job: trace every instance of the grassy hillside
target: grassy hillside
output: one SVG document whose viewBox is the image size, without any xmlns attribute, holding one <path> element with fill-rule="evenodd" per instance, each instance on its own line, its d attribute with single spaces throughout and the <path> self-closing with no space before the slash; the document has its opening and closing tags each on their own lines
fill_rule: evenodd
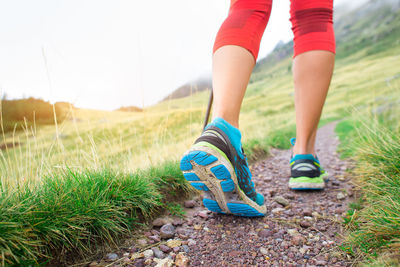
<svg viewBox="0 0 400 267">
<path fill-rule="evenodd" d="M 138 112 L 75 110 L 58 126 L 30 127 L 16 134 L 8 133 L 3 135 L 3 143 L 19 143 L 15 148 L 7 147 L 0 151 L 0 214 L 1 218 L 0 241 L 0 262 L 30 262 L 51 255 L 52 251 L 68 243 L 68 249 L 86 251 L 95 239 L 110 242 L 129 230 L 139 217 L 150 216 L 162 205 L 164 192 L 180 193 L 187 189 L 177 167 L 177 160 L 200 133 L 208 96 L 207 92 L 201 92 L 188 97 L 166 101 Z M 379 112 L 399 103 L 400 95 L 400 19 L 399 10 L 391 9 L 382 19 L 391 18 L 389 22 L 375 27 L 378 32 L 372 33 L 370 27 L 365 36 L 374 36 L 374 42 L 362 41 L 363 35 L 339 43 L 335 72 L 321 122 L 352 117 L 355 111 L 361 114 L 371 111 Z M 244 135 L 245 148 L 250 158 L 255 159 L 260 155 L 267 153 L 271 146 L 283 148 L 288 147 L 288 139 L 295 135 L 293 90 L 290 57 L 285 57 L 273 65 L 259 65 L 255 71 L 246 95 L 240 120 L 240 127 Z M 93 203 L 101 206 L 105 212 L 101 217 L 94 216 L 81 220 Z M 378 8 L 362 14 L 363 24 L 376 19 Z M 93 240 L 82 239 L 69 230 L 78 226 L 84 234 L 93 236 Z M 134 191 L 138 183 L 149 183 L 144 192 Z M 141 206 L 137 206 L 138 195 L 142 197 Z M 108 226 L 115 232 L 109 233 Z M 73 224 L 82 220 L 82 224 Z M 120 210 L 125 205 L 129 208 Z M 109 210 L 116 211 L 110 215 Z M 359 25 L 357 21 L 351 25 Z"/>
</svg>

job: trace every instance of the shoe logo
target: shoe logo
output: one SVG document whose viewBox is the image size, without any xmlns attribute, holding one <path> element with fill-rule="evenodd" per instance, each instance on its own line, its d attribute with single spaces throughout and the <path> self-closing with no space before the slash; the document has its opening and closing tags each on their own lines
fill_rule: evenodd
<svg viewBox="0 0 400 267">
<path fill-rule="evenodd" d="M 317 170 L 317 169 L 313 164 L 307 163 L 301 163 L 294 165 L 292 169 L 294 170 L 303 171 L 310 171 Z"/>
</svg>

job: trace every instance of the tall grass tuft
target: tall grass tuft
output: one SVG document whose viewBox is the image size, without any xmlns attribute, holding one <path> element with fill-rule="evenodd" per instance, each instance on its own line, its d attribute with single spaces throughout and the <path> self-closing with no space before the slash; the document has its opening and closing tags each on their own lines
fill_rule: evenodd
<svg viewBox="0 0 400 267">
<path fill-rule="evenodd" d="M 167 205 L 168 199 L 189 191 L 176 162 L 170 162 L 144 171 L 139 171 L 133 174 L 118 173 L 108 170 L 79 172 L 70 170 L 58 175 L 44 177 L 42 181 L 33 187 L 26 186 L 16 190 L 2 189 L 0 196 L 0 264 L 7 265 L 15 264 L 19 265 L 43 263 L 67 252 L 75 251 L 79 253 L 87 252 L 99 243 L 113 243 L 120 237 L 129 233 L 140 223 L 150 218 L 158 211 Z"/>
<path fill-rule="evenodd" d="M 351 231 L 347 241 L 346 250 L 358 258 L 363 258 L 372 265 L 382 263 L 385 258 L 392 262 L 400 263 L 400 190 L 400 124 L 397 119 L 400 114 L 400 109 L 392 109 L 378 116 L 369 116 L 353 125 L 348 121 L 341 122 L 338 126 L 339 135 L 346 145 L 342 147 L 346 155 L 353 156 L 357 163 L 354 173 L 357 179 L 357 183 L 362 194 L 362 209 L 352 210 L 349 214 L 352 218 L 348 220 Z"/>
</svg>

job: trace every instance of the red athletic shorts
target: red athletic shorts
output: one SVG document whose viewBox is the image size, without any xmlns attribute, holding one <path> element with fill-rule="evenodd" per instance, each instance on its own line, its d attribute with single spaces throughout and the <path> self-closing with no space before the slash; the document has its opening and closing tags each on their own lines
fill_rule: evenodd
<svg viewBox="0 0 400 267">
<path fill-rule="evenodd" d="M 294 57 L 307 51 L 316 50 L 325 50 L 335 53 L 335 40 L 333 26 L 333 0 L 291 0 L 290 13 L 291 16 L 292 30 L 294 34 Z M 257 59 L 261 39 L 268 22 L 270 16 L 272 4 L 272 0 L 231 0 L 231 4 L 228 15 L 221 27 L 217 35 L 214 46 L 213 53 L 219 48 L 226 45 L 237 45 L 245 48 L 251 52 L 255 59 Z"/>
</svg>

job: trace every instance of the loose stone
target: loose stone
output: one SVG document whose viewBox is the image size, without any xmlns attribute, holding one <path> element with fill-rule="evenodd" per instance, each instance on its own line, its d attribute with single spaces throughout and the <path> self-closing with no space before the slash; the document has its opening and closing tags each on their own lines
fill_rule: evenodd
<svg viewBox="0 0 400 267">
<path fill-rule="evenodd" d="M 161 259 L 165 257 L 164 251 L 163 253 L 159 248 L 155 247 L 153 247 L 152 250 L 154 254 L 155 257 Z"/>
<path fill-rule="evenodd" d="M 175 227 L 171 224 L 166 224 L 161 227 L 160 232 L 161 238 L 165 239 L 172 238 L 175 234 Z"/>
<path fill-rule="evenodd" d="M 268 250 L 266 248 L 262 247 L 260 249 L 260 253 L 264 255 L 267 255 L 268 254 Z"/>
<path fill-rule="evenodd" d="M 337 195 L 337 199 L 340 200 L 342 200 L 346 198 L 345 194 L 341 192 L 340 191 Z"/>
<path fill-rule="evenodd" d="M 196 205 L 196 201 L 194 200 L 188 200 L 184 202 L 184 207 L 187 208 L 194 208 Z"/>
<path fill-rule="evenodd" d="M 149 258 L 153 256 L 154 254 L 154 252 L 150 249 L 146 250 L 143 252 L 143 254 L 145 258 Z"/>
<path fill-rule="evenodd" d="M 118 259 L 119 258 L 117 254 L 115 253 L 108 253 L 106 256 L 106 260 L 109 261 L 114 261 Z"/>
<path fill-rule="evenodd" d="M 289 205 L 291 203 L 288 200 L 281 196 L 276 196 L 275 198 L 274 196 L 274 201 L 281 205 L 285 207 Z"/>
<path fill-rule="evenodd" d="M 157 218 L 153 221 L 152 225 L 156 227 L 160 227 L 167 223 L 165 219 L 163 218 Z"/>
</svg>

